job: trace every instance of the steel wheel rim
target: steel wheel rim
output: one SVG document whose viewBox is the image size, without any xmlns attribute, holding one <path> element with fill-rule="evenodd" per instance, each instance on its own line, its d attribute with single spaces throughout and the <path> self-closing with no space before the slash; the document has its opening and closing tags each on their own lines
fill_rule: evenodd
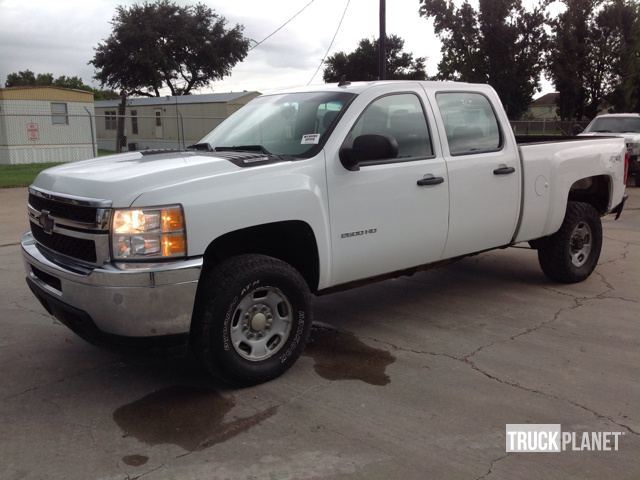
<svg viewBox="0 0 640 480">
<path fill-rule="evenodd" d="M 290 334 L 292 325 L 292 310 L 290 302 L 280 289 L 270 286 L 254 288 L 240 300 L 234 312 L 231 323 L 230 330 L 231 341 L 234 349 L 242 358 L 254 362 L 266 360 L 276 354 L 285 344 Z"/>
<path fill-rule="evenodd" d="M 592 248 L 592 234 L 591 227 L 585 222 L 581 220 L 574 228 L 570 238 L 570 255 L 573 266 L 579 267 L 583 266 L 589 258 Z"/>
</svg>

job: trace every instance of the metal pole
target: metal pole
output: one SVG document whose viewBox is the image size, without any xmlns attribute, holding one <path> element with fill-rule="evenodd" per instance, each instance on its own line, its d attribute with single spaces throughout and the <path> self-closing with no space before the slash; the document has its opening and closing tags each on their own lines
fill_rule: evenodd
<svg viewBox="0 0 640 480">
<path fill-rule="evenodd" d="M 176 120 L 176 130 L 178 142 L 178 150 L 180 150 L 181 149 L 180 130 L 178 112 L 178 103 L 177 96 L 178 95 L 174 96 L 175 100 Z"/>
<path fill-rule="evenodd" d="M 179 118 L 180 122 L 182 137 L 182 149 L 185 149 L 186 147 L 185 141 L 184 126 L 184 122 L 182 114 L 179 114 Z"/>
<path fill-rule="evenodd" d="M 382 80 L 386 79 L 386 0 L 380 0 L 379 15 L 379 37 L 378 44 L 379 56 L 378 61 L 379 79 Z"/>
<path fill-rule="evenodd" d="M 90 111 L 87 107 L 84 107 L 88 115 L 90 127 L 93 156 L 97 158 L 97 152 L 95 139 L 94 132 L 94 125 L 92 115 Z"/>
<path fill-rule="evenodd" d="M 118 106 L 117 126 L 116 143 L 116 153 L 120 153 L 123 151 L 123 147 L 126 142 L 124 134 L 125 126 L 126 102 L 126 93 L 123 89 L 121 92 L 120 104 Z"/>
</svg>

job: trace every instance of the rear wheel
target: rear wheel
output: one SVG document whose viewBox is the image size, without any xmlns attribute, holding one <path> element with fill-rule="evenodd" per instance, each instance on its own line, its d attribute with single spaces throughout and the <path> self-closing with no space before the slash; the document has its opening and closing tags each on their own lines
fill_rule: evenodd
<svg viewBox="0 0 640 480">
<path fill-rule="evenodd" d="M 211 373 L 229 383 L 247 385 L 265 382 L 282 374 L 295 362 L 302 352 L 309 334 L 312 320 L 310 294 L 306 283 L 298 271 L 283 261 L 263 255 L 242 255 L 229 259 L 203 275 L 191 334 L 194 351 Z"/>
<path fill-rule="evenodd" d="M 556 233 L 546 238 L 537 245 L 539 261 L 542 269 L 546 276 L 555 281 L 566 283 L 574 283 L 582 281 L 589 277 L 595 268 L 600 255 L 602 243 L 602 228 L 599 214 L 592 205 L 582 202 L 569 202 L 562 226 Z"/>
</svg>

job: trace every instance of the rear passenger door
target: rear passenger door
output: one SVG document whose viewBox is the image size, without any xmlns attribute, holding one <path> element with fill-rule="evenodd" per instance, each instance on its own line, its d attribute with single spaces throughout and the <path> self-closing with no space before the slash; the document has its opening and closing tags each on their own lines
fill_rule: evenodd
<svg viewBox="0 0 640 480">
<path fill-rule="evenodd" d="M 375 87 L 359 95 L 348 109 L 325 147 L 332 248 L 332 284 L 340 284 L 440 260 L 446 239 L 448 208 L 447 176 L 444 161 L 433 138 L 433 115 L 420 85 L 407 85 L 406 91 L 398 92 L 395 85 Z M 344 142 L 351 142 L 358 136 L 369 134 L 387 135 L 396 139 L 399 147 L 398 157 L 361 163 L 358 171 L 346 170 L 339 160 L 339 148 Z M 425 182 L 425 176 L 433 177 L 432 182 Z"/>
<path fill-rule="evenodd" d="M 506 135 L 500 125 L 510 125 L 502 109 L 493 108 L 499 100 L 493 91 L 486 92 L 442 91 L 433 93 L 433 102 L 437 107 L 437 122 L 448 171 L 450 200 L 449 231 L 444 257 L 448 258 L 505 245 L 510 242 L 515 231 L 520 208 L 521 167 L 512 135 Z"/>
</svg>

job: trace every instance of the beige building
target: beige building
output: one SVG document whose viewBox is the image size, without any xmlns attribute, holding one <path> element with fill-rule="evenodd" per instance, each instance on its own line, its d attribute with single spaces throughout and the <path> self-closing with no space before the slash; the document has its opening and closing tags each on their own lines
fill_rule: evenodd
<svg viewBox="0 0 640 480">
<path fill-rule="evenodd" d="M 125 119 L 125 134 L 127 147 L 132 149 L 183 148 L 197 142 L 223 120 L 257 96 L 260 92 L 249 92 L 245 92 L 139 98 L 131 98 L 127 100 Z M 119 100 L 108 100 L 95 102 L 96 112 L 97 140 L 99 148 L 112 151 L 116 149 L 117 119 Z"/>
<path fill-rule="evenodd" d="M 50 162 L 65 162 L 86 159 L 94 156 L 94 135 L 95 131 L 93 121 L 94 107 L 93 96 L 91 92 L 47 86 L 48 87 L 13 87 L 0 89 L 0 164 L 16 164 Z"/>
<path fill-rule="evenodd" d="M 560 93 L 554 92 L 553 93 L 549 93 L 542 96 L 530 103 L 526 113 L 523 115 L 523 119 L 532 120 L 560 120 L 557 111 L 558 108 L 557 103 Z"/>
</svg>

